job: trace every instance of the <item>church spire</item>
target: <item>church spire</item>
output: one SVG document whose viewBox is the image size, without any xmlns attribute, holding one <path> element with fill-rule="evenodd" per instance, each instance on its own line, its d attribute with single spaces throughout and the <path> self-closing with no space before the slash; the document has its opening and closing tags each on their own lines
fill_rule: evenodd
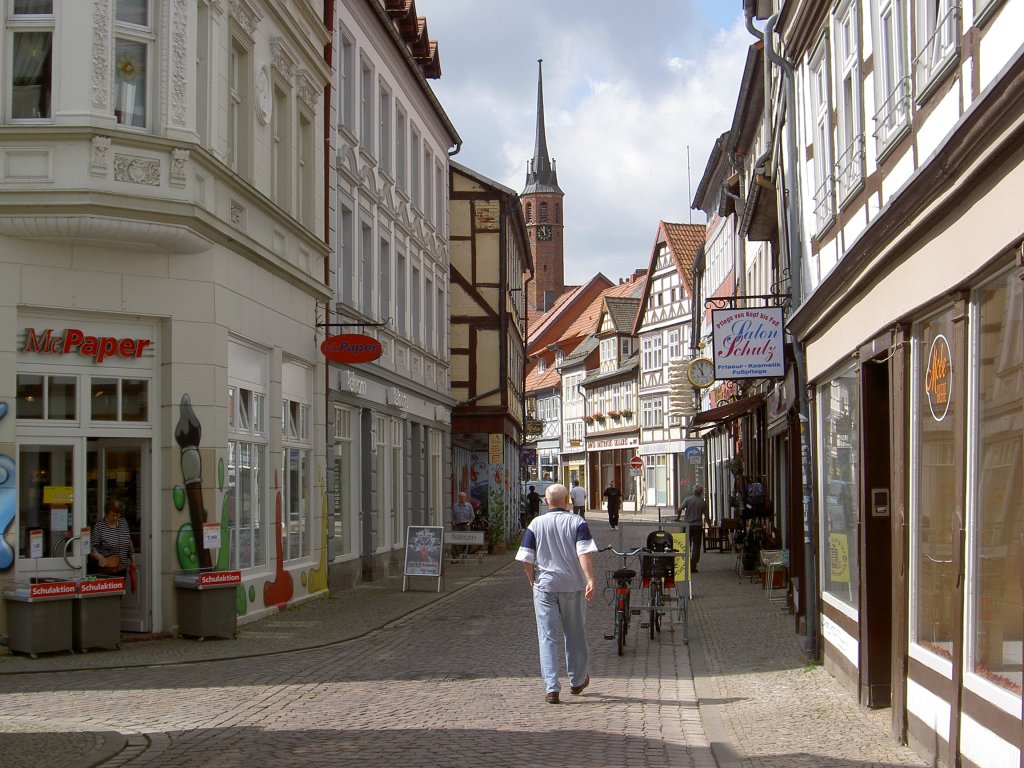
<svg viewBox="0 0 1024 768">
<path fill-rule="evenodd" d="M 558 185 L 554 163 L 549 157 L 546 139 L 543 98 L 542 59 L 538 59 L 538 68 L 537 122 L 535 152 L 528 169 L 526 183 L 523 194 L 542 192 L 562 192 Z"/>
</svg>

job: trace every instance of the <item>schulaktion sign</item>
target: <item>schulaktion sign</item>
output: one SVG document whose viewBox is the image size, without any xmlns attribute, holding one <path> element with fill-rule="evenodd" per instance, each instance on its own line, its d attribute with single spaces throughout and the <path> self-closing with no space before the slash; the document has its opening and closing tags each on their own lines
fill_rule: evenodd
<svg viewBox="0 0 1024 768">
<path fill-rule="evenodd" d="M 783 354 L 784 324 L 782 307 L 766 307 L 762 308 L 732 308 L 712 311 L 715 373 L 715 379 L 726 380 L 756 378 L 783 377 L 785 373 Z"/>
</svg>

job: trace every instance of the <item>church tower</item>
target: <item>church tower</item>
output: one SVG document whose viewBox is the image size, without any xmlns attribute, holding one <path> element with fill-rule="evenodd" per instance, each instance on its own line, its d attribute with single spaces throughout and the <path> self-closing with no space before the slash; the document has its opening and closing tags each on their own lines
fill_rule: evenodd
<svg viewBox="0 0 1024 768">
<path fill-rule="evenodd" d="M 529 164 L 525 186 L 520 196 L 529 234 L 534 268 L 534 278 L 528 285 L 527 302 L 531 308 L 546 311 L 564 291 L 563 193 L 558 185 L 555 165 L 548 154 L 545 130 L 543 99 L 542 60 L 538 60 L 538 81 L 537 120 L 535 153 Z"/>
</svg>

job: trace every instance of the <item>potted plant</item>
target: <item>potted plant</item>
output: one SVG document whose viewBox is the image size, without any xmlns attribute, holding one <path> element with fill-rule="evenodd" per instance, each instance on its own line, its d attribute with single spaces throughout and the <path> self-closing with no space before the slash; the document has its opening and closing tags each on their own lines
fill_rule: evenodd
<svg viewBox="0 0 1024 768">
<path fill-rule="evenodd" d="M 609 410 L 607 415 L 613 419 L 617 419 L 621 417 L 621 412 L 617 410 Z"/>
<path fill-rule="evenodd" d="M 596 412 L 593 414 L 593 418 L 597 421 L 601 421 L 603 422 L 606 418 L 604 413 L 600 412 Z"/>
<path fill-rule="evenodd" d="M 583 419 L 587 424 L 592 424 L 594 421 L 594 416 L 592 415 L 587 415 L 583 417 Z"/>
<path fill-rule="evenodd" d="M 629 409 L 623 409 L 620 413 L 622 417 L 627 419 L 632 417 L 633 413 L 633 411 Z"/>
</svg>

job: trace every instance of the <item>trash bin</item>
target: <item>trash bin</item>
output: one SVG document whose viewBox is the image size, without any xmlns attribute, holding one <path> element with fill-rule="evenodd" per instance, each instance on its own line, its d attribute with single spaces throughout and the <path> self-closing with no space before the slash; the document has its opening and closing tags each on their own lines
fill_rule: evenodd
<svg viewBox="0 0 1024 768">
<path fill-rule="evenodd" d="M 236 589 L 241 582 L 240 571 L 218 571 L 216 572 L 184 573 L 175 576 L 174 583 L 177 600 L 178 634 L 185 637 L 193 637 L 201 641 L 208 637 L 234 638 L 237 632 Z"/>
<path fill-rule="evenodd" d="M 28 582 L 16 582 L 3 591 L 7 604 L 8 648 L 13 652 L 28 654 L 34 659 L 41 653 L 73 650 L 72 625 L 72 607 L 77 594 L 77 582 L 70 581 L 38 579 Z"/>
<path fill-rule="evenodd" d="M 84 651 L 93 648 L 120 648 L 121 640 L 121 598 L 125 592 L 125 579 L 121 577 L 102 577 L 82 580 L 78 582 L 78 599 L 74 601 L 72 621 L 74 650 Z"/>
</svg>

